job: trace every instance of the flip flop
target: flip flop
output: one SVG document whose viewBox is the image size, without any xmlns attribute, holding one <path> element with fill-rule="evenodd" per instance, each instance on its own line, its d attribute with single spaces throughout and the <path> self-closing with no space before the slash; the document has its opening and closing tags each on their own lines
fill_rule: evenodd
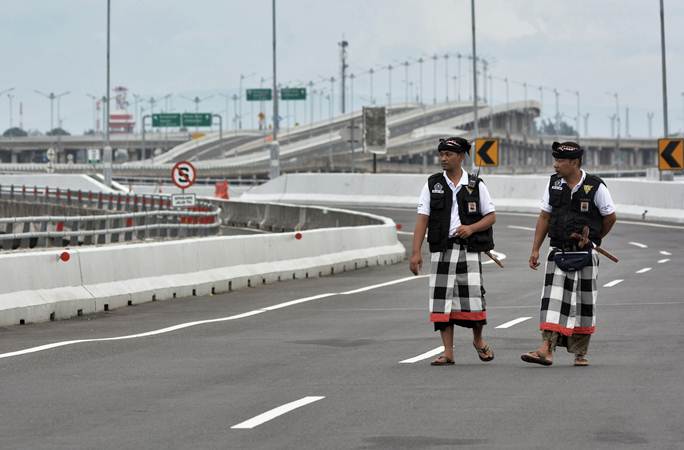
<svg viewBox="0 0 684 450">
<path fill-rule="evenodd" d="M 456 363 L 451 359 L 450 359 L 443 355 L 442 355 L 430 363 L 430 365 L 435 366 L 440 366 L 453 365 Z"/>
<path fill-rule="evenodd" d="M 541 355 L 536 351 L 532 351 L 534 352 L 529 352 L 521 355 L 521 359 L 526 362 L 531 363 L 539 364 L 545 366 L 552 366 L 552 361 Z"/>
<path fill-rule="evenodd" d="M 479 359 L 484 362 L 488 362 L 493 360 L 494 358 L 494 353 L 491 347 L 487 344 L 486 343 L 484 347 L 479 348 L 474 344 L 473 344 L 478 354 Z M 492 353 L 489 355 L 488 357 L 488 353 Z"/>
<path fill-rule="evenodd" d="M 583 355 L 577 355 L 575 358 L 574 362 L 574 366 L 583 367 L 589 366 L 589 362 L 587 358 Z"/>
</svg>

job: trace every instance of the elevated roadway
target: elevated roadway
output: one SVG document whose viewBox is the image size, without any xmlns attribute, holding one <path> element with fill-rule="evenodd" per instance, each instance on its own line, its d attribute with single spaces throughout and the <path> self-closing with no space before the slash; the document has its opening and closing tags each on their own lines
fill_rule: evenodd
<svg viewBox="0 0 684 450">
<path fill-rule="evenodd" d="M 570 356 L 559 350 L 552 367 L 529 366 L 520 361 L 519 355 L 538 346 L 537 315 L 543 272 L 529 270 L 527 263 L 536 216 L 499 213 L 495 233 L 498 251 L 505 254 L 506 269 L 483 265 L 489 317 L 485 336 L 496 352 L 495 361 L 485 364 L 477 359 L 468 330 L 456 330 L 456 366 L 432 368 L 426 355 L 441 344 L 427 319 L 427 278 L 410 276 L 408 263 L 370 268 L 317 279 L 289 281 L 220 295 L 185 298 L 136 306 L 75 320 L 1 329 L 0 366 L 4 388 L 0 390 L 1 434 L 6 448 L 172 448 L 330 448 L 347 449 L 454 448 L 542 448 L 575 449 L 579 445 L 595 448 L 679 448 L 684 437 L 680 422 L 684 393 L 681 387 L 684 352 L 677 342 L 684 342 L 684 307 L 678 282 L 684 246 L 681 227 L 659 227 L 619 222 L 604 244 L 622 259 L 618 265 L 602 259 L 599 278 L 598 329 L 590 345 L 590 368 L 572 368 Z M 411 230 L 414 224 L 414 209 L 372 209 Z M 298 408 L 265 417 L 261 414 L 305 398 Z M 44 346 L 41 352 L 12 354 L 16 351 Z M 399 235 L 405 247 L 410 248 L 410 235 Z M 249 428 L 232 428 L 254 418 Z"/>
</svg>

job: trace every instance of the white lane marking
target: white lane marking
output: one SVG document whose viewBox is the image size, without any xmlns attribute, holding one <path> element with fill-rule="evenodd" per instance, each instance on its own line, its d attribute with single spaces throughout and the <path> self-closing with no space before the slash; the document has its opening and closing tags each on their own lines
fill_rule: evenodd
<svg viewBox="0 0 684 450">
<path fill-rule="evenodd" d="M 491 253 L 500 260 L 503 260 L 507 258 L 506 254 L 498 252 L 492 250 Z M 484 255 L 483 254 L 482 258 L 487 260 L 481 263 L 484 265 L 487 264 L 494 264 L 494 261 L 489 258 L 488 256 Z"/>
<path fill-rule="evenodd" d="M 637 274 L 645 273 L 653 269 L 650 267 L 646 267 L 634 272 Z"/>
<path fill-rule="evenodd" d="M 508 225 L 507 228 L 514 229 L 529 231 L 535 231 L 535 228 L 528 227 L 522 226 Z"/>
<path fill-rule="evenodd" d="M 684 226 L 680 225 L 669 225 L 654 223 L 648 223 L 633 221 L 620 220 L 620 224 L 640 225 L 643 226 L 660 228 L 679 229 L 684 229 Z"/>
<path fill-rule="evenodd" d="M 663 259 L 656 261 L 660 264 L 665 263 L 671 260 L 668 258 L 664 258 L 666 259 Z"/>
<path fill-rule="evenodd" d="M 602 287 L 613 287 L 622 282 L 623 281 L 625 281 L 622 279 L 617 279 L 603 285 L 605 286 Z"/>
<path fill-rule="evenodd" d="M 673 254 L 667 251 L 661 251 L 659 252 L 661 255 L 670 256 Z"/>
<path fill-rule="evenodd" d="M 57 342 L 10 352 L 0 354 L 0 359 L 8 358 L 76 344 L 90 342 L 100 342 L 132 339 L 157 335 L 195 326 L 228 321 L 240 319 L 268 312 L 287 307 L 337 295 L 348 295 L 416 279 L 420 279 L 428 277 L 430 275 L 420 275 L 407 277 L 361 288 L 349 291 L 334 293 L 326 293 L 289 301 L 231 316 L 183 323 L 159 329 L 146 332 L 128 335 L 105 338 L 95 338 L 65 341 Z"/>
<path fill-rule="evenodd" d="M 401 231 L 397 231 L 397 234 L 404 235 L 413 235 L 413 232 Z"/>
<path fill-rule="evenodd" d="M 648 248 L 648 246 L 644 244 L 637 242 L 630 241 L 629 244 L 640 248 Z"/>
<path fill-rule="evenodd" d="M 522 317 L 515 319 L 502 324 L 494 328 L 501 329 L 505 329 L 513 326 L 519 323 L 523 322 L 532 318 L 533 317 Z"/>
<path fill-rule="evenodd" d="M 429 275 L 419 275 L 417 276 L 412 276 L 390 281 L 388 282 L 378 284 L 356 289 L 354 290 L 344 292 L 340 292 L 339 295 L 349 295 L 358 293 L 378 288 L 396 284 L 400 283 L 414 279 L 423 278 L 429 277 Z"/>
<path fill-rule="evenodd" d="M 409 364 L 417 362 L 437 355 L 445 351 L 444 345 L 436 348 L 412 358 L 406 359 L 398 362 L 404 364 Z"/>
<path fill-rule="evenodd" d="M 320 400 L 326 398 L 323 396 L 308 396 L 301 399 L 288 403 L 265 412 L 252 418 L 235 425 L 230 428 L 232 429 L 251 429 L 293 410 Z"/>
</svg>

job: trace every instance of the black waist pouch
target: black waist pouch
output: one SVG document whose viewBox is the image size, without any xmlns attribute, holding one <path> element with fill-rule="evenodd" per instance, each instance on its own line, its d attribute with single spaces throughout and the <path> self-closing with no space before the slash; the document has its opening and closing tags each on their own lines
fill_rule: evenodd
<svg viewBox="0 0 684 450">
<path fill-rule="evenodd" d="M 552 256 L 557 267 L 566 272 L 572 272 L 580 270 L 585 267 L 592 264 L 592 255 L 591 251 L 573 251 L 569 252 L 559 251 Z"/>
</svg>

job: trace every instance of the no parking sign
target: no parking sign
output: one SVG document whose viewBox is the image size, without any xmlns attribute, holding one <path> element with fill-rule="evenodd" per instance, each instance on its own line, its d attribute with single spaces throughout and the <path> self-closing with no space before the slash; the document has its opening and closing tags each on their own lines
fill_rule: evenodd
<svg viewBox="0 0 684 450">
<path fill-rule="evenodd" d="M 186 161 L 182 161 L 175 164 L 172 170 L 172 180 L 175 185 L 181 189 L 184 190 L 188 188 L 193 185 L 196 179 L 196 169 L 190 162 Z"/>
</svg>

